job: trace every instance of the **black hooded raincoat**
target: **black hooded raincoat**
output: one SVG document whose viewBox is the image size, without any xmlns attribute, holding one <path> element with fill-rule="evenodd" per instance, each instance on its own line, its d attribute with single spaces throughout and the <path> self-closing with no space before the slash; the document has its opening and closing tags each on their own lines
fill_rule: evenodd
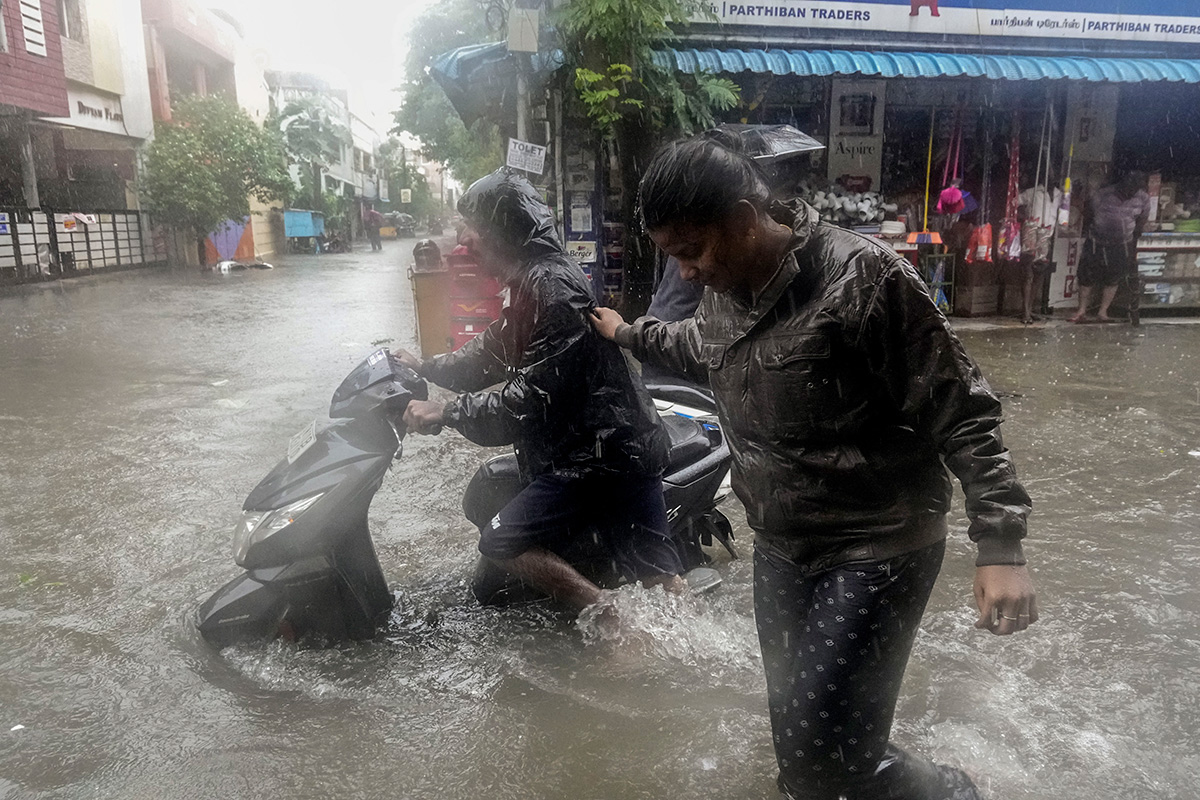
<svg viewBox="0 0 1200 800">
<path fill-rule="evenodd" d="M 908 262 L 875 240 L 820 222 L 815 211 L 799 201 L 788 209 L 794 235 L 778 270 L 749 308 L 730 295 L 706 291 L 694 318 L 669 324 L 647 317 L 617 330 L 617 341 L 647 363 L 711 384 L 733 455 L 733 487 L 745 506 L 759 543 L 790 560 L 822 568 L 851 561 L 887 559 L 944 539 L 952 489 L 946 466 L 960 479 L 965 491 L 970 537 L 979 547 L 978 565 L 1025 564 L 1021 545 L 1031 504 L 1000 437 L 1001 405 Z"/>
<path fill-rule="evenodd" d="M 521 254 L 519 265 L 504 278 L 511 294 L 500 318 L 459 350 L 424 361 L 422 376 L 461 394 L 446 407 L 445 423 L 476 443 L 487 446 L 514 444 L 523 479 L 549 473 L 578 478 L 592 472 L 651 476 L 661 474 L 666 465 L 668 440 L 648 393 L 633 374 L 618 346 L 596 335 L 588 316 L 595 305 L 591 285 L 579 266 L 567 256 L 557 236 L 550 213 L 531 183 L 513 174 L 498 171 L 473 184 L 460 200 L 459 212 L 481 234 L 502 241 Z"/>
</svg>

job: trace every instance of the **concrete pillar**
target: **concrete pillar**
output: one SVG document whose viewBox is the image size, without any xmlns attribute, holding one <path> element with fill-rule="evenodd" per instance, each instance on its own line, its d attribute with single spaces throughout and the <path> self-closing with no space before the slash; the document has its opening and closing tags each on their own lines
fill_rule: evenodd
<svg viewBox="0 0 1200 800">
<path fill-rule="evenodd" d="M 23 190 L 26 206 L 30 208 L 40 208 L 41 204 L 38 188 L 36 167 L 34 159 L 32 139 L 30 133 L 28 116 L 26 116 L 19 125 L 17 132 L 16 130 L 23 185 Z"/>
<path fill-rule="evenodd" d="M 207 96 L 207 71 L 204 64 L 197 62 L 194 66 L 194 84 L 195 94 L 202 97 Z"/>
</svg>

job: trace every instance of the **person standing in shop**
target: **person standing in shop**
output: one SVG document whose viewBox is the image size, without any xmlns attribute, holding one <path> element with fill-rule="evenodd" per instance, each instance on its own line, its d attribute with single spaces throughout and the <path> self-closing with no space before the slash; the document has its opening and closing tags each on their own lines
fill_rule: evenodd
<svg viewBox="0 0 1200 800">
<path fill-rule="evenodd" d="M 1130 320 L 1137 325 L 1138 290 L 1137 279 L 1136 244 L 1148 219 L 1151 200 L 1146 190 L 1147 178 L 1145 172 L 1129 171 L 1119 181 L 1097 190 L 1086 207 L 1084 225 L 1086 237 L 1078 268 L 1077 280 L 1080 286 L 1079 309 L 1070 321 L 1078 323 L 1089 319 L 1089 311 L 1098 286 L 1101 292 L 1097 318 L 1100 322 L 1112 321 L 1107 312 L 1117 293 L 1119 284 L 1126 283 L 1134 293 L 1130 303 Z"/>
</svg>

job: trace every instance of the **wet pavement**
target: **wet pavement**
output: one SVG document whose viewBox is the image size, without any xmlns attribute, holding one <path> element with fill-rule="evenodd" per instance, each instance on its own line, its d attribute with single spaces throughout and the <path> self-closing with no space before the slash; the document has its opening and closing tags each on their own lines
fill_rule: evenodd
<svg viewBox="0 0 1200 800">
<path fill-rule="evenodd" d="M 236 574 L 229 541 L 243 498 L 284 452 L 289 437 L 327 409 L 331 392 L 353 365 L 380 343 L 414 348 L 409 242 L 387 242 L 382 253 L 287 257 L 273 270 L 216 275 L 189 270 L 144 271 L 23 289 L 0 302 L 0 798 L 396 797 L 401 798 L 773 798 L 773 759 L 751 611 L 749 559 L 719 565 L 727 581 L 716 594 L 674 607 L 659 595 L 634 592 L 621 599 L 640 634 L 626 649 L 587 645 L 561 614 L 536 606 L 501 611 L 477 608 L 467 589 L 476 534 L 461 516 L 459 496 L 484 451 L 453 435 L 413 438 L 372 505 L 371 530 L 398 603 L 387 631 L 375 641 L 319 651 L 282 644 L 212 650 L 192 630 L 191 615 L 208 593 Z M 995 800 L 1194 799 L 1200 780 L 1200 539 L 1200 325 L 1150 323 L 1140 328 L 967 322 L 958 329 L 1006 404 L 1006 437 L 1036 504 L 1029 547 L 1043 620 L 1025 635 L 1000 640 L 971 628 L 972 556 L 959 501 L 947 563 L 922 627 L 898 710 L 895 739 L 906 747 L 968 769 Z M 751 538 L 732 499 L 743 554 Z"/>
</svg>

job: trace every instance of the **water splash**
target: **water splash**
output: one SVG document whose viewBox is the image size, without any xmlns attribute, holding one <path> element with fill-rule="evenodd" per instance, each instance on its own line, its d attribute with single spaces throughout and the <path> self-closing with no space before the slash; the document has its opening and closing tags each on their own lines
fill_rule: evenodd
<svg viewBox="0 0 1200 800">
<path fill-rule="evenodd" d="M 719 667 L 759 670 L 760 653 L 752 619 L 732 608 L 727 600 L 717 595 L 674 595 L 657 588 L 648 589 L 639 585 L 629 585 L 610 594 L 606 605 L 598 604 L 583 610 L 576 624 L 586 644 L 628 647 L 649 657 L 694 666 Z M 611 624 L 610 610 L 615 613 L 616 625 Z"/>
</svg>

